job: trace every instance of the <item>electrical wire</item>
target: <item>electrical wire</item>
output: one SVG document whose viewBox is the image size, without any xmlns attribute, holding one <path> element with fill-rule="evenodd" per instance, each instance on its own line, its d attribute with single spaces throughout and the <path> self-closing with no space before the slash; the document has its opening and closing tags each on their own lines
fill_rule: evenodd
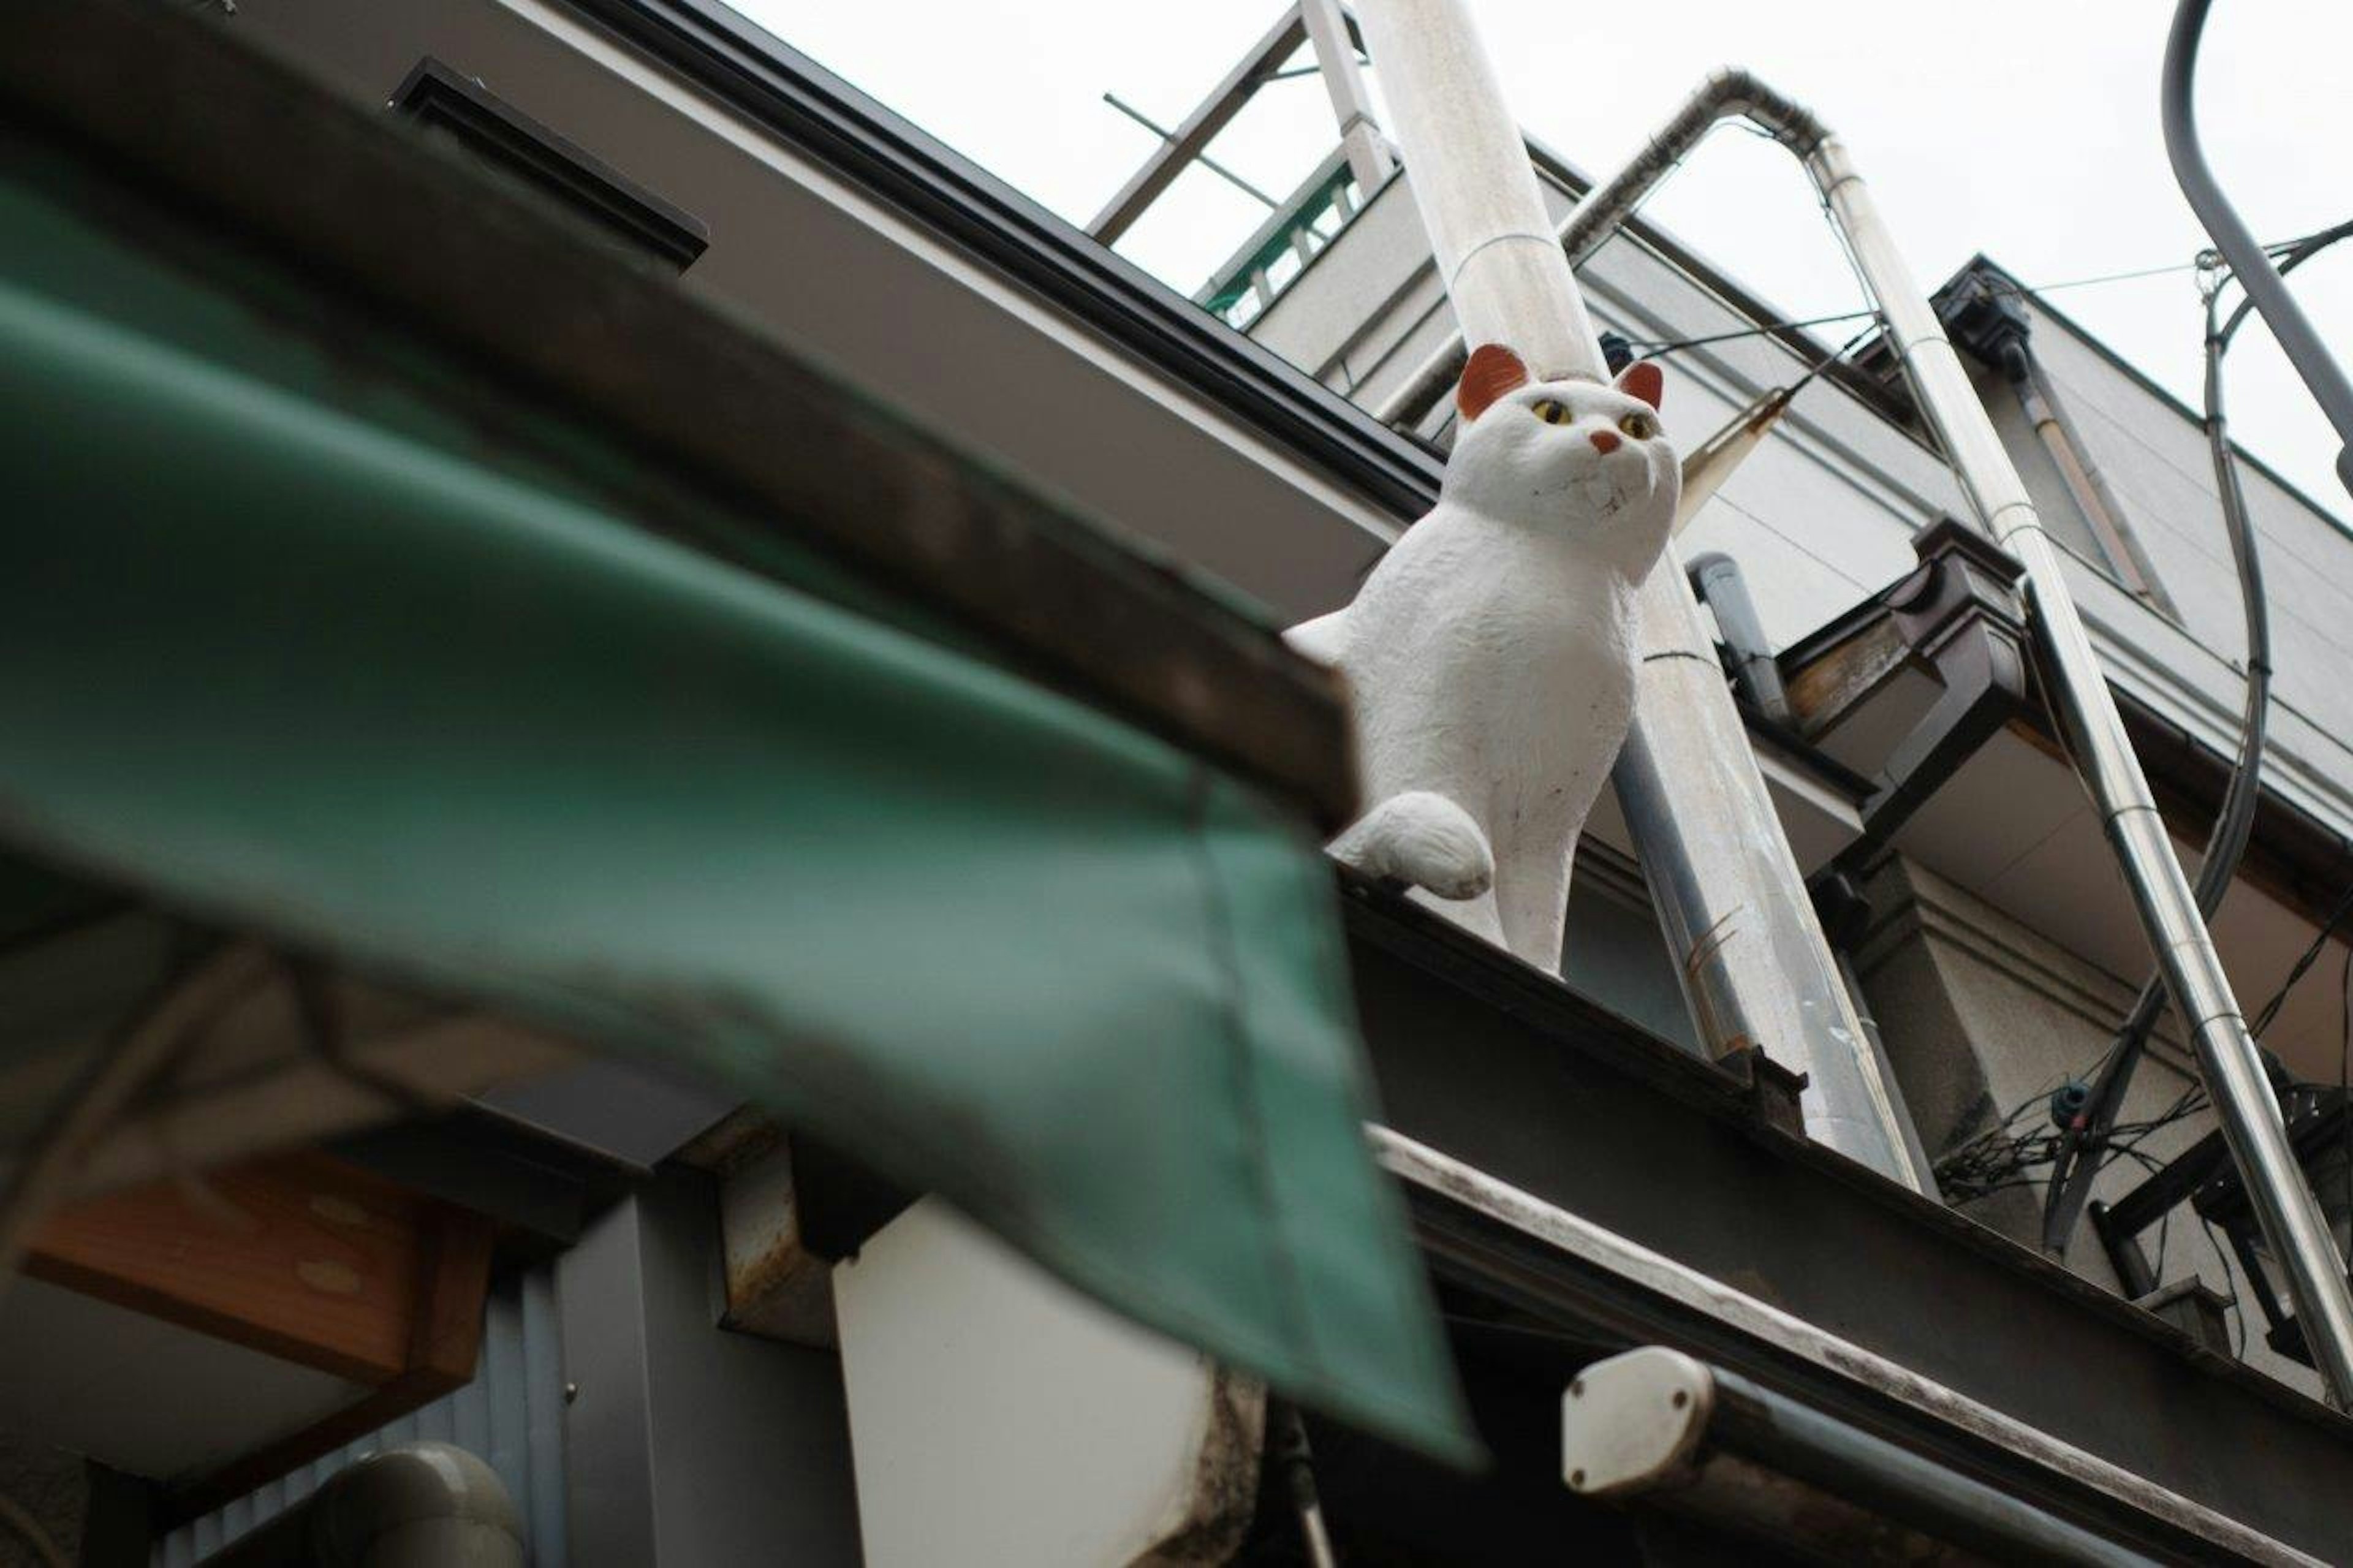
<svg viewBox="0 0 2353 1568">
<path fill-rule="evenodd" d="M 2257 1014 L 2249 1029 L 2259 1038 L 2275 1019 L 2294 988 L 2316 964 L 2327 941 L 2353 912 L 2353 887 L 2348 888 L 2327 917 L 2314 939 L 2298 956 L 2281 983 Z"/>
<path fill-rule="evenodd" d="M 2239 1273 L 2232 1266 L 2230 1256 L 2215 1231 L 2213 1221 L 2201 1215 L 2198 1217 L 2223 1270 L 2225 1280 L 2231 1282 L 2232 1287 L 2227 1299 L 2227 1305 L 2233 1316 L 2235 1331 L 2233 1353 L 2237 1359 L 2244 1361 L 2246 1343 L 2246 1317 L 2237 1286 Z"/>
<path fill-rule="evenodd" d="M 1810 318 L 1776 321 L 1739 330 L 1690 338 L 1631 341 L 1630 346 L 1654 357 L 1689 348 L 1873 317 L 1880 313 L 1873 308 L 1866 307 Z M 2205 254 L 2192 260 L 2051 282 L 2017 285 L 2022 293 L 2042 294 L 2196 270 L 2207 264 Z M 2289 253 L 2316 241 L 2339 238 L 2345 225 L 2289 240 L 2274 243 L 2263 247 L 2270 253 Z M 2248 307 L 2242 303 L 2237 315 L 2243 315 Z M 2237 330 L 2235 316 L 2230 331 Z"/>
<path fill-rule="evenodd" d="M 2016 1131 L 2021 1120 L 2043 1109 L 2058 1084 L 2049 1083 L 2011 1106 L 1995 1125 L 1952 1149 L 1936 1162 L 1935 1174 L 1948 1202 L 1957 1205 L 1979 1201 L 2000 1192 L 2049 1184 L 2032 1173 L 2055 1162 L 2065 1132 L 2061 1129 L 2023 1132 Z M 2353 886 L 2347 887 L 2319 929 L 2256 1014 L 2249 1031 L 2259 1038 L 2275 1020 L 2297 984 L 2313 970 L 2329 941 L 2353 918 Z M 2152 1135 L 2206 1110 L 2208 1101 L 2202 1085 L 2194 1082 L 2155 1117 L 2110 1125 L 2102 1136 L 2103 1161 L 2133 1153 Z M 2353 1009 L 2348 1009 L 2345 1050 L 2353 1052 Z M 2348 1121 L 2348 1154 L 2353 1154 L 2353 1121 Z"/>
<path fill-rule="evenodd" d="M 2240 747 L 2221 809 L 2213 822 L 2194 892 L 2201 914 L 2210 919 L 2229 888 L 2247 843 L 2259 795 L 2272 676 L 2268 605 L 2263 582 L 2258 537 L 2248 510 L 2234 451 L 2229 440 L 2222 376 L 2223 359 L 2253 304 L 2243 298 L 2225 321 L 2219 313 L 2224 282 L 2217 258 L 2208 252 L 2192 263 L 2200 269 L 2206 318 L 2205 431 L 2242 597 L 2245 625 L 2247 681 Z M 2088 1099 L 2062 1142 L 2046 1193 L 2042 1242 L 2046 1252 L 2063 1257 L 2104 1161 L 2101 1152 L 2105 1131 L 2119 1112 L 2140 1057 L 2167 998 L 2160 975 L 2150 976 L 2099 1066 Z M 2282 277 L 2353 232 L 2351 220 L 2265 248 L 2282 254 Z M 2259 1037 L 2276 1009 L 2276 1004 L 2250 1026 Z"/>
<path fill-rule="evenodd" d="M 1680 340 L 1652 340 L 1630 341 L 1629 346 L 1655 357 L 1686 349 L 1762 335 L 1876 317 L 1876 309 L 1865 308 L 1858 310 L 1794 321 L 1779 321 L 1760 326 Z"/>
</svg>

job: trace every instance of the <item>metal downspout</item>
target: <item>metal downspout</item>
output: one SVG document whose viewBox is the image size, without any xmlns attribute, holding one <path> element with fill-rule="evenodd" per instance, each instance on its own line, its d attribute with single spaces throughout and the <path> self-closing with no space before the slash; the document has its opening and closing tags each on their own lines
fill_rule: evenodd
<svg viewBox="0 0 2353 1568">
<path fill-rule="evenodd" d="M 1719 552 L 1708 552 L 1693 560 L 1687 567 L 1696 596 L 1713 611 L 1721 637 L 1731 657 L 1733 677 L 1739 689 L 1765 716 L 1786 727 L 1794 725 L 1787 692 L 1761 619 L 1736 560 Z"/>
<path fill-rule="evenodd" d="M 1636 712 L 1613 778 L 1701 1037 L 1716 1055 L 1752 1044 L 1810 1080 L 1800 1100 L 1809 1136 L 1906 1185 L 1915 1185 L 1897 1114 L 1824 939 L 1683 569 L 1669 552 L 1641 591 Z M 1607 380 L 1604 358 L 1542 196 L 1519 130 L 1460 0 L 1371 0 L 1359 10 L 1440 272 L 1468 342 L 1510 343 L 1542 374 Z"/>
<path fill-rule="evenodd" d="M 2342 1408 L 2353 1400 L 2353 1305 L 2341 1259 L 2295 1159 L 2254 1044 L 2174 851 L 2068 588 L 2062 563 L 1937 318 L 1894 243 L 1845 148 L 1807 111 L 1741 72 L 1718 72 L 1620 174 L 1591 193 L 1561 230 L 1570 253 L 1599 242 L 1720 117 L 1747 116 L 1800 156 L 1882 313 L 1915 394 L 1987 532 L 2021 561 L 2046 678 L 2164 977 L 2190 1037 L 2234 1163 L 2246 1182 L 2266 1240 L 2290 1277 L 2298 1313 L 2332 1398 Z"/>
</svg>

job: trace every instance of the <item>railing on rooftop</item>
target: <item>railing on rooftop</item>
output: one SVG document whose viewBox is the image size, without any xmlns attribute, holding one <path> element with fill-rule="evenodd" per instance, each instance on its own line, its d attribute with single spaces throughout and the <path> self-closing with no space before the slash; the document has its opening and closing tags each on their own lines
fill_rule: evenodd
<svg viewBox="0 0 2353 1568">
<path fill-rule="evenodd" d="M 1360 186 L 1344 146 L 1336 146 L 1194 296 L 1196 300 L 1239 330 L 1257 319 L 1344 228 L 1372 194 Z"/>
<path fill-rule="evenodd" d="M 1336 0 L 1301 0 L 1286 8 L 1271 27 L 1174 132 L 1163 132 L 1125 105 L 1112 102 L 1162 135 L 1162 143 L 1088 226 L 1089 234 L 1105 245 L 1113 244 L 1187 169 L 1199 163 L 1239 184 L 1242 182 L 1208 157 L 1208 145 L 1266 85 L 1297 73 L 1284 68 L 1303 43 L 1311 46 L 1337 122 L 1340 142 L 1285 200 L 1273 204 L 1268 219 L 1194 297 L 1202 305 L 1239 329 L 1261 314 L 1396 170 L 1396 155 L 1373 121 L 1360 70 L 1356 24 Z"/>
</svg>

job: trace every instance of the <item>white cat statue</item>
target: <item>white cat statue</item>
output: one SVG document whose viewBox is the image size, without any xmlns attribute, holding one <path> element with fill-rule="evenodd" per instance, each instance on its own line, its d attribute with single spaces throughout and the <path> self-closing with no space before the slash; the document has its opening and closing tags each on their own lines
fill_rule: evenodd
<svg viewBox="0 0 2353 1568">
<path fill-rule="evenodd" d="M 1330 846 L 1335 857 L 1375 878 L 1407 884 L 1450 917 L 1550 973 L 1558 970 L 1572 857 L 1581 828 L 1620 747 L 1631 713 L 1637 594 L 1668 541 L 1680 491 L 1680 466 L 1658 423 L 1662 375 L 1652 363 L 1633 363 L 1611 385 L 1586 380 L 1535 381 L 1510 348 L 1487 344 L 1472 353 L 1456 390 L 1460 426 L 1437 505 L 1387 552 L 1347 607 L 1291 629 L 1293 646 L 1341 669 L 1353 696 L 1367 812 Z"/>
</svg>

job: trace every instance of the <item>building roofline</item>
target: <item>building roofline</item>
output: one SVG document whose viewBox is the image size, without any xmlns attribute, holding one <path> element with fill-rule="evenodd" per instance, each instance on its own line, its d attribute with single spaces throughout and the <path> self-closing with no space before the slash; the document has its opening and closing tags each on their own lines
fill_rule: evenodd
<svg viewBox="0 0 2353 1568">
<path fill-rule="evenodd" d="M 1180 381 L 1202 389 L 1237 414 L 1403 518 L 1419 516 L 1435 500 L 1441 465 L 1430 454 L 1057 215 L 716 0 L 575 0 L 581 10 L 804 154 L 888 202 Z"/>
<path fill-rule="evenodd" d="M 1939 289 L 1940 293 L 1971 272 L 1991 273 L 2037 310 L 2188 422 L 2202 430 L 2204 416 L 2073 319 L 1985 253 L 1979 251 L 1954 273 Z M 2353 539 L 2353 523 L 2325 505 L 2235 438 L 2229 444 L 2239 460 L 2260 473 L 2280 489 L 2332 525 L 2338 531 Z"/>
</svg>

